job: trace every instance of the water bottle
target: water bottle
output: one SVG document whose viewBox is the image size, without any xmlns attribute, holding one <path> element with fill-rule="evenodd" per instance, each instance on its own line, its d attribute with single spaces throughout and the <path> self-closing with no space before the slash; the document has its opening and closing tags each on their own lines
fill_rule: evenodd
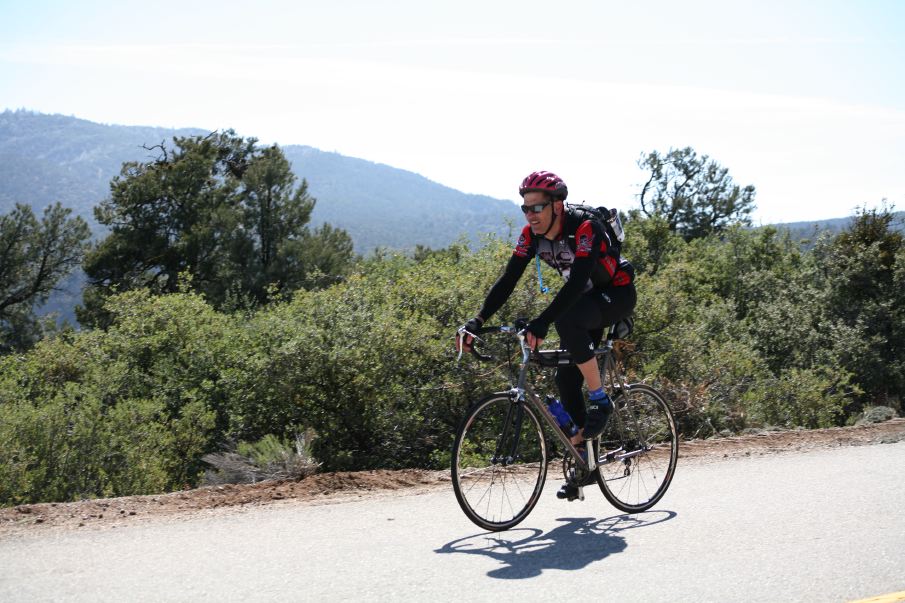
<svg viewBox="0 0 905 603">
<path fill-rule="evenodd" d="M 553 397 L 548 395 L 546 398 L 547 407 L 551 414 L 556 420 L 561 429 L 570 437 L 576 435 L 579 430 L 560 401 Z"/>
</svg>

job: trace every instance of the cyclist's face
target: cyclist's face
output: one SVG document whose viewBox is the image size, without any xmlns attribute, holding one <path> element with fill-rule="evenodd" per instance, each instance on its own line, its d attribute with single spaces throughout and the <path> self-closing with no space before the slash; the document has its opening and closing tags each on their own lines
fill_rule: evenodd
<svg viewBox="0 0 905 603">
<path fill-rule="evenodd" d="M 534 234 L 543 234 L 549 229 L 557 210 L 556 205 L 562 205 L 558 202 L 554 203 L 548 194 L 536 191 L 532 191 L 525 194 L 523 198 L 523 206 L 543 206 L 540 212 L 529 211 L 524 215 Z"/>
</svg>

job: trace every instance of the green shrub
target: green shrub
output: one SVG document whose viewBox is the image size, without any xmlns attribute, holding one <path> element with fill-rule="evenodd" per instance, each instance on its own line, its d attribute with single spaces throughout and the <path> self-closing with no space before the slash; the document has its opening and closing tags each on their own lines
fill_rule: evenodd
<svg viewBox="0 0 905 603">
<path fill-rule="evenodd" d="M 264 480 L 275 479 L 301 479 L 316 472 L 319 465 L 311 454 L 311 443 L 315 438 L 313 430 L 306 430 L 295 435 L 293 443 L 269 434 L 255 443 L 239 442 L 235 451 L 204 455 L 203 460 L 214 468 L 205 472 L 204 482 L 208 484 L 239 483 L 253 483 Z"/>
<path fill-rule="evenodd" d="M 760 425 L 814 428 L 830 427 L 840 424 L 844 409 L 853 392 L 846 380 L 838 375 L 828 375 L 818 371 L 793 368 L 782 372 L 778 378 L 761 381 L 744 396 L 742 401 L 750 410 L 752 421 Z"/>
<path fill-rule="evenodd" d="M 234 454 L 253 478 L 284 470 L 301 458 L 318 459 L 324 470 L 448 466 L 453 433 L 468 405 L 485 394 L 509 387 L 504 359 L 499 366 L 477 363 L 467 356 L 457 363 L 453 343 L 455 329 L 478 311 L 488 290 L 501 273 L 512 250 L 508 243 L 492 240 L 475 252 L 461 244 L 442 250 L 418 249 L 414 257 L 378 252 L 343 281 L 323 290 L 296 292 L 292 298 L 241 313 L 216 312 L 199 294 L 181 293 L 159 296 L 135 290 L 107 300 L 108 329 L 60 333 L 24 354 L 0 356 L 0 504 L 167 491 L 198 484 L 212 454 Z M 724 430 L 766 425 L 818 427 L 844 424 L 866 399 L 858 389 L 866 384 L 889 405 L 899 408 L 904 323 L 905 248 L 873 261 L 874 242 L 843 262 L 833 256 L 834 245 L 825 241 L 804 255 L 774 232 L 753 233 L 736 229 L 686 243 L 653 223 L 639 226 L 626 247 L 643 255 L 633 352 L 625 361 L 632 379 L 649 381 L 661 388 L 676 410 L 684 437 L 704 437 Z M 541 296 L 533 269 L 527 272 L 492 324 L 537 315 L 550 301 L 562 279 L 544 267 L 544 279 L 555 291 Z M 863 265 L 886 278 L 874 299 L 867 296 L 856 309 L 834 307 L 847 288 L 841 275 L 854 272 Z M 309 426 L 321 435 L 290 456 L 298 426 Z M 544 391 L 553 391 L 552 371 L 535 371 L 530 376 Z M 244 442 L 241 450 L 222 451 L 221 443 Z M 545 345 L 556 347 L 555 330 Z"/>
<path fill-rule="evenodd" d="M 104 406 L 98 397 L 74 384 L 69 384 L 57 396 L 38 405 L 26 401 L 0 404 L 0 505 L 69 500 L 159 492 L 180 488 L 197 481 L 191 466 L 202 450 L 190 443 L 205 439 L 213 419 L 194 404 L 187 404 L 176 419 L 167 420 L 163 403 L 146 400 L 123 400 L 114 406 Z"/>
</svg>

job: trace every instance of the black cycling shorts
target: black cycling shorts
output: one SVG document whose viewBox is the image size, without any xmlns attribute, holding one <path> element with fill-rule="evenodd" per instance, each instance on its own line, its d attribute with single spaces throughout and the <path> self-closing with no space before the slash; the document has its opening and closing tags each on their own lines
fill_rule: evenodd
<svg viewBox="0 0 905 603">
<path fill-rule="evenodd" d="M 585 294 L 554 323 L 563 348 L 569 351 L 577 364 L 585 362 L 593 357 L 593 351 L 602 338 L 604 329 L 630 315 L 635 306 L 637 297 L 634 284 L 623 286 L 609 287 L 602 292 L 593 290 Z"/>
<path fill-rule="evenodd" d="M 578 364 L 593 358 L 593 350 L 599 345 L 604 329 L 630 315 L 636 304 L 636 293 L 634 284 L 625 286 L 610 287 L 603 292 L 588 292 L 556 322 L 556 328 L 560 336 L 562 347 L 570 351 Z M 576 365 L 558 367 L 555 377 L 561 400 L 569 414 L 579 427 L 584 427 L 586 413 L 584 398 L 582 394 L 583 376 Z"/>
</svg>

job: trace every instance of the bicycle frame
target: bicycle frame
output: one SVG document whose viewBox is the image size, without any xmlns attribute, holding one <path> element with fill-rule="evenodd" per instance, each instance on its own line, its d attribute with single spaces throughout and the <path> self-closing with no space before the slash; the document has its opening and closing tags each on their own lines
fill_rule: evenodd
<svg viewBox="0 0 905 603">
<path fill-rule="evenodd" d="M 527 375 L 532 353 L 526 342 L 525 334 L 512 327 L 499 327 L 500 332 L 510 333 L 514 332 L 518 338 L 522 353 L 522 360 L 516 385 L 508 390 L 496 393 L 508 396 L 516 402 L 530 404 L 544 420 L 549 428 L 572 456 L 578 466 L 582 469 L 590 472 L 595 470 L 597 465 L 597 454 L 588 454 L 586 462 L 569 437 L 565 434 L 540 398 L 528 383 Z M 609 382 L 611 398 L 614 397 L 617 378 L 621 391 L 628 391 L 628 386 L 616 367 L 613 351 L 613 341 L 607 335 L 602 346 L 594 350 L 595 357 L 603 357 L 603 365 L 601 369 L 601 381 L 605 388 Z M 538 364 L 542 366 L 568 365 L 572 363 L 571 358 L 562 357 L 565 362 L 559 362 L 563 351 L 558 350 L 536 351 Z M 508 458 L 515 458 L 518 447 L 522 417 L 521 412 L 516 418 L 514 429 L 515 436 Z M 586 450 L 593 451 L 593 442 L 586 439 Z M 510 425 L 511 414 L 508 414 L 505 425 Z M 613 458 L 621 460 L 629 455 L 621 455 Z M 497 449 L 497 458 L 501 457 L 501 451 Z M 501 445 L 505 438 L 500 438 Z"/>
</svg>

